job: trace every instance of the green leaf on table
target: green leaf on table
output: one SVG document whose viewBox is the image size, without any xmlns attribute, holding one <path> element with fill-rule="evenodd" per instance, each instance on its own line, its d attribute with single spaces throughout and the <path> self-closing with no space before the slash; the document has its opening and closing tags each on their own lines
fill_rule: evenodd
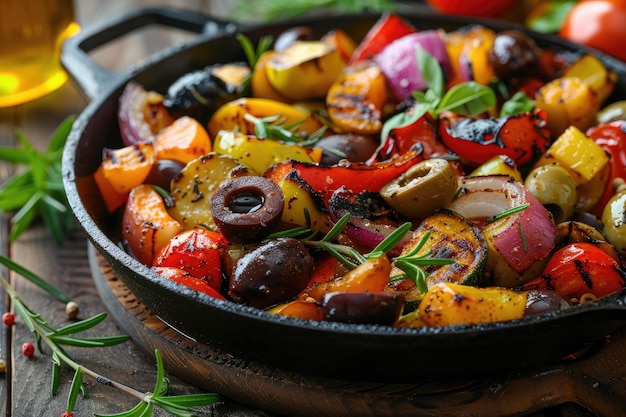
<svg viewBox="0 0 626 417">
<path fill-rule="evenodd" d="M 31 282 L 43 289 L 61 301 L 66 303 L 70 301 L 69 297 L 39 276 L 30 270 L 15 262 L 6 256 L 0 255 L 0 263 L 27 279 Z"/>
</svg>

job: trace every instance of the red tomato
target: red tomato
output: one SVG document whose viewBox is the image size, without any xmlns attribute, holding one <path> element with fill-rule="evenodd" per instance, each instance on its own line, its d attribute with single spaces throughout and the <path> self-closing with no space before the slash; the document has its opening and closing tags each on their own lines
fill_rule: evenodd
<svg viewBox="0 0 626 417">
<path fill-rule="evenodd" d="M 565 298 L 580 298 L 585 294 L 591 293 L 597 297 L 602 297 L 620 290 L 626 285 L 626 275 L 616 260 L 610 256 L 599 247 L 591 243 L 579 243 L 570 244 L 557 251 L 550 259 L 541 276 L 523 285 L 523 290 L 542 289 L 553 290 Z"/>
<path fill-rule="evenodd" d="M 594 48 L 611 55 L 626 62 L 626 48 L 622 45 L 626 37 L 626 0 L 581 0 L 571 9 L 559 31 L 559 35 L 569 40 Z"/>
<path fill-rule="evenodd" d="M 442 13 L 464 15 L 482 17 L 493 17 L 499 15 L 513 6 L 517 0 L 438 0 L 426 0 L 427 5 L 428 4 L 436 10 Z"/>
<path fill-rule="evenodd" d="M 226 246 L 227 242 L 224 236 L 218 233 L 199 227 L 181 232 L 170 240 L 157 256 L 154 262 L 154 266 L 159 267 L 170 267 L 179 268 L 188 273 L 192 276 L 206 281 L 213 288 L 219 292 L 221 287 L 222 279 L 221 260 L 221 250 Z"/>
<path fill-rule="evenodd" d="M 194 277 L 180 268 L 168 267 L 156 267 L 155 271 L 159 274 L 173 281 L 186 286 L 194 290 L 219 299 L 225 300 L 225 298 L 205 281 Z"/>
</svg>

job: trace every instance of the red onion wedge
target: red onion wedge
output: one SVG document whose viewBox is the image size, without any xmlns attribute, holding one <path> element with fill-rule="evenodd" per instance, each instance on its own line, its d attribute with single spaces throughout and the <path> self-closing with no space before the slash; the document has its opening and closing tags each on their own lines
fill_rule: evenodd
<svg viewBox="0 0 626 417">
<path fill-rule="evenodd" d="M 489 248 L 486 269 L 486 274 L 495 286 L 517 287 L 539 275 L 548 260 L 557 240 L 557 229 L 547 209 L 520 183 L 505 175 L 467 177 L 460 180 L 460 193 L 448 208 L 481 225 Z"/>
<path fill-rule="evenodd" d="M 449 75 L 451 71 L 451 63 L 446 48 L 446 44 L 437 30 L 427 30 L 406 35 L 394 41 L 384 48 L 374 59 L 385 75 L 390 88 L 398 100 L 402 101 L 410 97 L 413 91 L 424 90 L 428 87 L 426 82 L 419 69 L 416 57 L 416 49 L 419 45 L 439 62 L 445 75 Z"/>
<path fill-rule="evenodd" d="M 120 103 L 118 111 L 118 119 L 122 140 L 125 145 L 133 145 L 137 143 L 143 143 L 152 142 L 156 139 L 156 134 L 161 128 L 170 124 L 173 120 L 162 105 L 163 96 L 158 93 L 151 91 L 146 91 L 138 82 L 130 81 L 125 87 L 120 98 Z M 148 121 L 147 113 L 153 119 Z"/>
</svg>

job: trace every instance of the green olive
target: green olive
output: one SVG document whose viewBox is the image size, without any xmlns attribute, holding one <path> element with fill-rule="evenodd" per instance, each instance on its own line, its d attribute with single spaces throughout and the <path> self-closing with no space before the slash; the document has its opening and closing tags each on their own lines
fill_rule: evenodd
<svg viewBox="0 0 626 417">
<path fill-rule="evenodd" d="M 626 101 L 618 101 L 608 105 L 602 109 L 597 113 L 597 121 L 600 125 L 600 123 L 608 123 L 613 121 L 622 120 L 626 120 Z"/>
<path fill-rule="evenodd" d="M 380 190 L 380 194 L 391 207 L 403 215 L 410 218 L 424 218 L 431 214 L 437 209 L 447 206 L 453 199 L 457 186 L 454 174 L 447 160 L 443 159 L 430 159 L 421 162 L 409 169 L 397 178 L 388 183 Z"/>
<path fill-rule="evenodd" d="M 618 251 L 623 255 L 626 254 L 626 192 L 622 192 L 612 197 L 606 205 L 603 211 L 602 217 L 603 227 L 603 233 L 609 243 L 615 246 Z"/>
<path fill-rule="evenodd" d="M 527 190 L 550 211 L 556 224 L 558 224 L 570 218 L 574 212 L 577 199 L 577 184 L 568 171 L 564 168 L 555 164 L 549 164 L 540 166 L 532 170 L 526 178 L 524 185 Z"/>
</svg>

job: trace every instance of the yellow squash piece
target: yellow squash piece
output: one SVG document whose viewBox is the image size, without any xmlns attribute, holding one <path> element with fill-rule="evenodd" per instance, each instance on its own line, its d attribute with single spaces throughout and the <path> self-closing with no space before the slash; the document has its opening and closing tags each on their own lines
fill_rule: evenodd
<svg viewBox="0 0 626 417">
<path fill-rule="evenodd" d="M 215 138 L 214 146 L 213 147 L 215 152 L 222 155 L 227 155 L 237 160 L 244 165 L 261 175 L 272 165 L 289 159 L 304 162 L 313 162 L 308 153 L 307 149 L 296 145 L 284 144 L 274 140 L 268 139 L 260 139 L 252 135 L 246 135 L 233 131 L 220 131 Z"/>
<path fill-rule="evenodd" d="M 525 312 L 527 299 L 527 294 L 499 287 L 481 288 L 452 283 L 439 283 L 430 288 L 418 308 L 419 320 L 427 326 L 443 326 L 459 324 L 466 324 L 471 325 L 485 323 L 509 321 L 522 318 Z"/>
<path fill-rule="evenodd" d="M 515 160 L 505 155 L 499 155 L 492 158 L 481 165 L 471 172 L 470 176 L 506 175 L 510 176 L 519 182 L 523 182 L 521 174 L 518 169 Z"/>
<path fill-rule="evenodd" d="M 300 40 L 295 42 L 286 49 L 272 56 L 266 64 L 266 73 L 269 81 L 279 94 L 293 101 L 301 101 L 324 98 L 333 82 L 338 78 L 346 63 L 337 47 L 328 42 L 316 41 L 304 41 Z"/>
</svg>

